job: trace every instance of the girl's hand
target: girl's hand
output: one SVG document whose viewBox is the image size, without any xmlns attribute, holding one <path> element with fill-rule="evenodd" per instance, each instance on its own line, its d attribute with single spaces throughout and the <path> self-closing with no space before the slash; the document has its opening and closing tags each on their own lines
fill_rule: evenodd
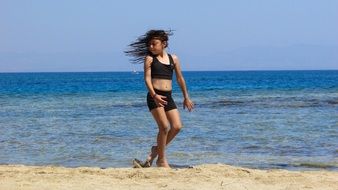
<svg viewBox="0 0 338 190">
<path fill-rule="evenodd" d="M 186 106 L 187 107 L 189 111 L 189 112 L 194 108 L 194 104 L 189 98 L 185 98 L 183 104 L 183 108 L 184 110 Z"/>
<path fill-rule="evenodd" d="M 167 103 L 168 102 L 163 99 L 166 99 L 166 96 L 161 96 L 163 95 L 156 94 L 153 98 L 157 106 L 162 107 L 164 107 Z"/>
</svg>

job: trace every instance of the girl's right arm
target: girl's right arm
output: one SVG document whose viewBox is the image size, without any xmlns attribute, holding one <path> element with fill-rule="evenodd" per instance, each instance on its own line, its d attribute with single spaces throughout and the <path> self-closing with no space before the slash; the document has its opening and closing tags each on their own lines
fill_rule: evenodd
<svg viewBox="0 0 338 190">
<path fill-rule="evenodd" d="M 153 58 L 151 56 L 147 56 L 145 57 L 144 66 L 144 80 L 148 89 L 149 93 L 150 93 L 151 97 L 154 97 L 155 93 L 156 94 L 153 87 L 151 80 L 151 65 Z"/>
<path fill-rule="evenodd" d="M 146 56 L 145 58 L 144 65 L 144 79 L 149 92 L 151 97 L 153 97 L 154 100 L 157 105 L 163 107 L 167 102 L 161 98 L 166 98 L 163 96 L 159 95 L 155 93 L 152 83 L 151 78 L 151 64 L 153 60 L 154 59 L 150 56 Z"/>
</svg>

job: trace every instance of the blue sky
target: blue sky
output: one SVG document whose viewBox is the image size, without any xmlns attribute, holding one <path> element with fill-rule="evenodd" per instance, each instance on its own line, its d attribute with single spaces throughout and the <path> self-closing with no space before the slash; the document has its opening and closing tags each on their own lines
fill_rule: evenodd
<svg viewBox="0 0 338 190">
<path fill-rule="evenodd" d="M 133 69 L 142 70 L 142 65 L 135 65 L 130 63 L 128 58 L 123 53 L 129 43 L 150 29 L 174 29 L 174 33 L 169 42 L 169 52 L 177 54 L 181 60 L 183 70 L 262 70 L 307 69 L 338 69 L 338 0 L 275 0 L 189 1 L 156 1 L 152 0 L 134 1 L 129 0 L 117 1 L 57 0 L 59 1 L 43 0 L 20 1 L 16 0 L 0 0 L 0 72 L 39 72 L 78 71 L 129 71 Z"/>
</svg>

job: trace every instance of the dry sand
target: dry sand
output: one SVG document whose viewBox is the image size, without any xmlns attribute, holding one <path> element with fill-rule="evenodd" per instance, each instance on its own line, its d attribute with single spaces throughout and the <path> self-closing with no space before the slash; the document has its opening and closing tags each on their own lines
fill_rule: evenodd
<svg viewBox="0 0 338 190">
<path fill-rule="evenodd" d="M 299 189 L 338 190 L 338 172 L 321 170 L 322 171 L 294 171 L 271 169 L 273 170 L 263 170 L 242 168 L 221 164 L 208 164 L 204 165 L 199 165 L 192 168 L 173 169 L 155 168 L 157 167 L 136 169 L 132 168 L 111 168 L 103 169 L 92 167 L 86 167 L 70 168 L 51 166 L 35 166 L 13 165 L 0 165 L 0 190 L 38 190 L 42 189 L 51 190 L 56 189 L 83 190 L 120 189 L 118 190 L 129 189 L 203 189 L 209 190 L 214 189 L 245 190 L 275 190 L 279 189 L 284 190 Z"/>
</svg>

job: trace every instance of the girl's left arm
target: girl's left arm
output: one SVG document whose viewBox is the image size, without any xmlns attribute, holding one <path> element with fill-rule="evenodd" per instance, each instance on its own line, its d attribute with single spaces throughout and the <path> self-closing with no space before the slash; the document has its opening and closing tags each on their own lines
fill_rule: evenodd
<svg viewBox="0 0 338 190">
<path fill-rule="evenodd" d="M 184 97 L 183 108 L 184 110 L 186 106 L 190 112 L 194 107 L 194 103 L 190 100 L 187 89 L 186 85 L 181 69 L 180 62 L 177 56 L 176 55 L 172 55 L 173 59 L 175 64 L 174 65 L 176 76 L 177 81 L 182 91 Z"/>
</svg>

